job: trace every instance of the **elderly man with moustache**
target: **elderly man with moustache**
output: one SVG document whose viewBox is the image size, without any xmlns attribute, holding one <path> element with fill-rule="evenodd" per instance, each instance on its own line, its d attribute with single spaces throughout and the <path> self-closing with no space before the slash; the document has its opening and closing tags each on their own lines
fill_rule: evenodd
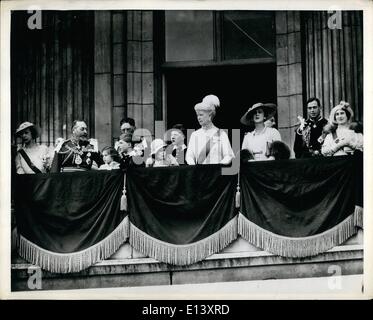
<svg viewBox="0 0 373 320">
<path fill-rule="evenodd" d="M 88 139 L 88 131 L 87 124 L 81 120 L 74 120 L 72 127 L 72 133 L 71 138 L 65 141 L 63 140 L 56 146 L 55 153 L 56 153 L 52 164 L 51 172 L 87 171 L 85 170 L 97 169 L 103 162 L 98 149 L 97 139 Z"/>
</svg>

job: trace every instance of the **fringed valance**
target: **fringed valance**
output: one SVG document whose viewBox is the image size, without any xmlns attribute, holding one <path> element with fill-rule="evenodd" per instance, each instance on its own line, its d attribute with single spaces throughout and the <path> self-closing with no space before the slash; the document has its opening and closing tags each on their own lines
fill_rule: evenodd
<svg viewBox="0 0 373 320">
<path fill-rule="evenodd" d="M 316 235 L 305 237 L 287 237 L 276 234 L 262 228 L 251 222 L 243 215 L 239 213 L 238 220 L 238 233 L 245 239 L 255 246 L 276 255 L 293 258 L 308 257 L 317 255 L 343 243 L 352 236 L 357 233 L 357 227 L 363 227 L 357 224 L 358 219 L 362 219 L 362 210 L 356 210 L 355 213 L 350 215 L 346 219 L 330 229 Z"/>
<path fill-rule="evenodd" d="M 18 243 L 18 252 L 22 257 L 48 271 L 59 273 L 78 272 L 112 255 L 128 239 L 131 246 L 142 253 L 159 261 L 176 265 L 188 265 L 202 260 L 209 256 L 222 250 L 240 235 L 254 245 L 271 253 L 285 257 L 296 258 L 317 255 L 343 243 L 363 226 L 362 157 L 335 157 L 331 158 L 256 162 L 241 166 L 239 175 L 222 175 L 221 167 L 216 165 L 203 165 L 166 168 L 133 168 L 126 173 L 126 189 L 123 188 L 124 174 L 120 171 L 81 172 L 57 174 L 22 175 L 16 178 L 16 214 L 18 235 L 13 231 L 13 243 Z"/>
<path fill-rule="evenodd" d="M 129 219 L 126 211 L 121 210 L 120 206 L 123 189 L 123 173 L 118 171 L 107 172 L 102 171 L 98 172 L 74 172 L 59 174 L 18 175 L 16 181 L 16 196 L 15 207 L 18 236 L 13 236 L 18 241 L 18 251 L 21 257 L 34 264 L 38 265 L 47 271 L 62 273 L 81 271 L 95 263 L 111 256 L 127 240 L 129 233 L 128 225 Z"/>
<path fill-rule="evenodd" d="M 44 269 L 54 273 L 67 273 L 78 272 L 85 269 L 98 262 L 108 258 L 116 252 L 119 248 L 128 238 L 128 215 L 122 221 L 116 228 L 116 229 L 105 238 L 94 245 L 84 250 L 70 253 L 57 253 L 42 248 L 20 235 L 19 240 L 19 253 L 21 257 L 34 264 L 39 266 Z"/>
<path fill-rule="evenodd" d="M 132 224 L 130 226 L 130 242 L 131 246 L 140 252 L 159 261 L 175 265 L 188 265 L 202 260 L 209 256 L 222 250 L 237 238 L 237 216 L 228 221 L 228 223 L 215 233 L 203 239 L 193 243 L 182 245 L 176 245 L 153 238 Z"/>
</svg>

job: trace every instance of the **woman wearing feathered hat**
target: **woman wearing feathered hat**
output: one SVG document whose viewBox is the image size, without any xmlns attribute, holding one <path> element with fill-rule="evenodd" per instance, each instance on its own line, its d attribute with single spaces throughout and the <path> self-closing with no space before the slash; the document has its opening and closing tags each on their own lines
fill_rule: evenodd
<svg viewBox="0 0 373 320">
<path fill-rule="evenodd" d="M 326 156 L 335 156 L 352 154 L 356 150 L 363 151 L 363 135 L 350 129 L 350 125 L 354 115 L 353 111 L 348 102 L 342 101 L 332 109 L 329 118 L 329 122 L 326 129 L 327 133 L 321 149 L 322 154 Z"/>
<path fill-rule="evenodd" d="M 213 120 L 216 114 L 216 110 L 220 107 L 220 102 L 217 96 L 213 95 L 207 95 L 201 102 L 196 104 L 194 108 L 196 113 L 197 119 L 201 127 L 201 128 L 191 134 L 186 154 L 186 161 L 189 165 L 202 164 L 230 164 L 234 156 L 229 139 L 226 133 L 218 128 L 213 124 Z"/>
<path fill-rule="evenodd" d="M 265 121 L 273 116 L 276 111 L 276 105 L 269 103 L 264 104 L 259 102 L 250 107 L 242 117 L 240 121 L 243 124 L 249 126 L 253 124 L 256 127 L 253 131 L 246 133 L 242 146 L 242 150 L 248 150 L 250 155 L 249 160 L 259 161 L 260 160 L 269 160 L 273 158 L 270 155 L 270 149 L 272 141 L 281 141 L 281 136 L 277 129 L 265 125 Z"/>
<path fill-rule="evenodd" d="M 43 173 L 47 172 L 50 167 L 51 161 L 51 153 L 47 146 L 37 144 L 35 140 L 39 135 L 39 130 L 33 123 L 29 122 L 23 122 L 16 130 L 15 134 L 16 138 L 21 138 L 22 142 L 22 146 L 17 150 L 17 154 L 15 159 L 16 167 L 16 172 L 19 174 L 28 174 Z"/>
</svg>

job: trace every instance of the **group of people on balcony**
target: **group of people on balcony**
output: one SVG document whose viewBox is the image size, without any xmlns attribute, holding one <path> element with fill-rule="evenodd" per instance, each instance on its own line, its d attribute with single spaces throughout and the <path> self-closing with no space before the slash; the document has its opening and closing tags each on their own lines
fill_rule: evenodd
<svg viewBox="0 0 373 320">
<path fill-rule="evenodd" d="M 35 140 L 39 135 L 37 127 L 32 122 L 24 122 L 16 129 L 15 136 L 22 139 L 22 145 L 17 152 L 15 160 L 17 174 L 34 173 L 80 171 L 95 169 L 110 170 L 124 168 L 133 165 L 140 165 L 148 167 L 206 164 L 224 164 L 229 165 L 236 156 L 233 151 L 227 133 L 214 125 L 213 120 L 220 107 L 220 100 L 214 95 L 208 95 L 200 102 L 196 104 L 194 108 L 200 128 L 192 133 L 186 146 L 186 133 L 183 125 L 177 124 L 171 130 L 169 145 L 162 139 L 154 139 L 151 143 L 149 148 L 145 140 L 134 142 L 135 123 L 133 119 L 127 117 L 121 121 L 121 134 L 119 140 L 114 147 L 108 146 L 99 153 L 97 140 L 88 138 L 88 129 L 85 122 L 77 120 L 73 122 L 71 138 L 67 140 L 58 139 L 52 152 L 45 146 L 36 144 Z M 300 124 L 295 133 L 294 153 L 296 158 L 320 156 L 346 155 L 351 154 L 356 150 L 363 151 L 363 137 L 361 125 L 352 122 L 354 114 L 348 102 L 342 101 L 330 111 L 329 121 L 322 117 L 320 101 L 316 98 L 312 98 L 307 101 L 308 119 L 299 118 Z M 251 128 L 245 135 L 240 153 L 241 162 L 267 160 L 290 159 L 290 149 L 281 139 L 280 133 L 274 126 L 274 118 L 277 108 L 275 104 L 269 103 L 256 103 L 247 110 L 241 119 L 241 123 Z"/>
</svg>

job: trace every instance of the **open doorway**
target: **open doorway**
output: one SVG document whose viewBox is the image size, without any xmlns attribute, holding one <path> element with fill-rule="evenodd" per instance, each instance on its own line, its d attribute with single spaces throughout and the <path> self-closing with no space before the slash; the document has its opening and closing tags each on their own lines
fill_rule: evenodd
<svg viewBox="0 0 373 320">
<path fill-rule="evenodd" d="M 240 124 L 240 119 L 246 110 L 252 105 L 257 102 L 271 102 L 276 103 L 277 96 L 276 87 L 276 68 L 275 64 L 257 64 L 255 65 L 246 65 L 182 68 L 170 69 L 165 72 L 166 86 L 167 128 L 171 128 L 175 123 L 183 123 L 186 128 L 198 129 L 199 125 L 195 116 L 194 105 L 202 100 L 205 95 L 210 94 L 214 94 L 219 97 L 221 106 L 215 118 L 214 122 L 217 127 L 225 129 L 241 129 L 241 139 L 247 128 Z"/>
</svg>

